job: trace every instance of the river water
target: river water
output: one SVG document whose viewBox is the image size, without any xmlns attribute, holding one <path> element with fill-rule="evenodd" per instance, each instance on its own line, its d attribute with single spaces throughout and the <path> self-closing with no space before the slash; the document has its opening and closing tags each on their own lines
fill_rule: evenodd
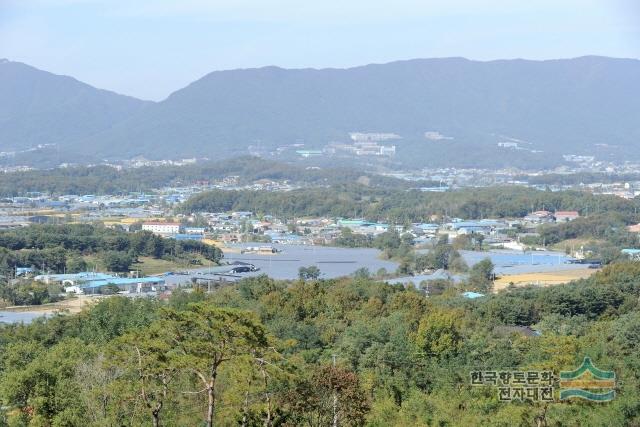
<svg viewBox="0 0 640 427">
<path fill-rule="evenodd" d="M 307 245 L 271 245 L 281 252 L 273 254 L 247 253 L 241 254 L 240 250 L 249 246 L 256 246 L 256 243 L 243 245 L 236 245 L 232 247 L 232 251 L 225 252 L 224 261 L 231 263 L 238 261 L 252 264 L 260 270 L 254 272 L 246 273 L 240 273 L 239 276 L 247 277 L 265 274 L 276 279 L 297 279 L 300 267 L 317 266 L 321 273 L 321 278 L 327 279 L 350 275 L 360 268 L 366 268 L 374 275 L 380 268 L 384 268 L 389 272 L 394 272 L 399 264 L 378 258 L 381 253 L 378 249 L 362 248 L 343 248 Z M 168 284 L 183 283 L 189 280 L 192 275 L 178 275 L 165 277 Z M 194 273 L 207 273 L 208 268 L 190 270 Z"/>
<path fill-rule="evenodd" d="M 40 317 L 47 314 L 40 312 L 30 312 L 26 311 L 22 312 L 4 311 L 0 311 L 0 323 L 29 323 L 36 318 Z"/>
</svg>

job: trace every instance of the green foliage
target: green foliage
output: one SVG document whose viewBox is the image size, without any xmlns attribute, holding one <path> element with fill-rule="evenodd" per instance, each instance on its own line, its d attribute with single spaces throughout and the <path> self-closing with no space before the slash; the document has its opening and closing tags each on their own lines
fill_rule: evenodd
<svg viewBox="0 0 640 427">
<path fill-rule="evenodd" d="M 470 270 L 469 279 L 469 284 L 472 289 L 477 291 L 486 293 L 492 289 L 492 282 L 494 278 L 494 266 L 492 262 L 488 257 L 475 264 Z"/>
<path fill-rule="evenodd" d="M 158 327 L 162 334 L 167 334 L 165 352 L 170 348 L 168 368 L 163 368 L 163 364 L 153 363 L 153 369 L 163 369 L 162 376 L 166 375 L 166 369 L 180 369 L 195 374 L 196 380 L 202 390 L 206 391 L 207 401 L 207 413 L 205 421 L 209 427 L 214 424 L 218 375 L 222 365 L 241 359 L 251 358 L 256 351 L 268 348 L 267 333 L 251 314 L 231 309 L 216 308 L 203 303 L 196 303 L 189 306 L 189 310 L 180 311 L 165 309 Z"/>
<path fill-rule="evenodd" d="M 347 168 L 332 168 L 320 170 L 309 170 L 287 164 L 254 157 L 245 156 L 221 161 L 200 162 L 194 165 L 145 167 L 118 170 L 107 166 L 61 168 L 42 170 L 34 170 L 0 175 L 0 196 L 16 196 L 35 191 L 56 194 L 115 194 L 134 191 L 146 191 L 172 185 L 178 186 L 216 179 L 222 179 L 229 176 L 239 176 L 241 185 L 262 179 L 284 180 L 313 185 L 337 184 L 356 181 L 362 172 Z M 375 175 L 370 178 L 370 185 L 381 185 L 404 189 L 409 185 L 401 180 Z"/>
<path fill-rule="evenodd" d="M 0 273 L 7 273 L 18 267 L 33 267 L 39 270 L 61 273 L 65 271 L 72 272 L 83 271 L 88 267 L 87 261 L 81 256 L 99 254 L 104 268 L 110 271 L 126 272 L 138 256 L 148 256 L 156 258 L 189 258 L 196 254 L 217 263 L 222 257 L 222 251 L 214 246 L 191 240 L 180 241 L 162 238 L 147 231 L 129 233 L 96 225 L 80 224 L 67 224 L 65 225 L 34 225 L 18 230 L 0 231 Z"/>
<path fill-rule="evenodd" d="M 99 293 L 102 295 L 113 295 L 118 293 L 120 289 L 117 285 L 112 284 L 108 284 L 99 288 Z"/>
<path fill-rule="evenodd" d="M 113 251 L 107 251 L 102 254 L 102 262 L 107 271 L 116 272 L 126 272 L 130 270 L 131 265 L 134 261 L 133 257 L 129 254 L 125 252 Z"/>
<path fill-rule="evenodd" d="M 77 425 L 83 423 L 85 414 L 82 407 L 76 404 L 79 388 L 74 379 L 77 362 L 93 355 L 95 349 L 87 346 L 78 339 L 67 339 L 47 349 L 34 344 L 16 345 L 8 347 L 8 353 L 3 359 L 3 377 L 0 386 L 0 392 L 7 403 L 18 408 L 20 421 L 29 425 Z"/>
<path fill-rule="evenodd" d="M 461 345 L 462 336 L 460 323 L 461 313 L 454 310 L 448 310 L 436 309 L 431 311 L 420 320 L 416 334 L 415 340 L 415 344 L 418 348 L 426 357 L 433 356 L 437 358 L 456 355 Z"/>
<path fill-rule="evenodd" d="M 636 222 L 636 217 L 629 212 L 610 210 L 606 210 L 602 213 L 578 218 L 574 220 L 556 225 L 544 225 L 540 227 L 539 232 L 540 236 L 539 240 L 543 241 L 547 244 L 554 244 L 568 239 L 583 238 L 603 239 L 619 246 L 633 246 L 637 244 L 637 236 L 626 231 L 625 227 L 630 224 Z"/>
<path fill-rule="evenodd" d="M 169 331 L 156 322 L 144 329 L 126 334 L 115 340 L 107 349 L 107 357 L 101 362 L 106 369 L 119 370 L 119 374 L 114 381 L 114 387 L 124 392 L 118 397 L 121 403 L 119 410 L 131 417 L 135 418 L 140 415 L 136 413 L 136 405 L 139 399 L 146 408 L 146 413 L 153 421 L 154 426 L 159 426 L 166 410 L 165 405 L 171 401 L 174 390 L 170 385 L 176 379 L 178 372 L 178 366 L 171 362 L 175 351 L 172 345 L 172 337 L 168 335 Z M 139 422 L 142 423 L 145 417 L 140 417 Z"/>
<path fill-rule="evenodd" d="M 456 249 L 452 245 L 448 243 L 448 236 L 444 235 L 438 241 L 432 249 L 425 255 L 418 256 L 415 261 L 415 270 L 419 272 L 426 270 L 435 270 L 439 269 L 450 270 L 457 272 L 464 272 L 468 268 L 462 257 Z"/>
<path fill-rule="evenodd" d="M 0 283 L 0 297 L 12 305 L 39 305 L 54 302 L 61 299 L 59 295 L 63 290 L 56 286 L 50 286 L 41 282 L 20 280 L 11 284 L 4 283 Z"/>
<path fill-rule="evenodd" d="M 320 277 L 321 273 L 320 269 L 316 266 L 309 266 L 307 267 L 300 267 L 299 270 L 298 275 L 301 281 L 302 280 L 316 280 Z"/>
<path fill-rule="evenodd" d="M 186 213 L 207 211 L 211 212 L 245 210 L 288 218 L 303 216 L 356 217 L 398 224 L 410 222 L 429 222 L 432 215 L 464 218 L 511 217 L 523 217 L 533 210 L 546 209 L 551 211 L 562 210 L 578 210 L 583 217 L 615 212 L 619 222 L 627 223 L 635 216 L 640 200 L 626 200 L 615 196 L 597 195 L 575 191 L 551 192 L 511 186 L 467 189 L 440 193 L 432 193 L 381 186 L 369 187 L 353 184 L 342 184 L 327 188 L 308 188 L 286 192 L 236 191 L 217 190 L 200 193 L 191 197 L 180 209 Z M 570 229 L 575 226 L 573 221 L 564 225 Z"/>
<path fill-rule="evenodd" d="M 26 325 L 0 325 L 0 398 L 10 425 L 203 425 L 328 425 L 333 422 L 334 402 L 339 425 L 544 425 L 635 425 L 640 422 L 639 392 L 640 262 L 613 263 L 588 279 L 556 287 L 512 289 L 471 301 L 450 292 L 425 296 L 413 289 L 377 282 L 364 274 L 335 280 L 277 281 L 264 276 L 252 277 L 208 295 L 201 292 L 177 292 L 167 301 L 110 297 L 76 315 L 58 315 Z M 600 367 L 617 372 L 617 399 L 606 405 L 575 402 L 553 402 L 543 407 L 531 402 L 498 403 L 495 389 L 469 387 L 469 371 L 482 367 L 489 369 L 551 369 L 556 371 L 575 368 L 586 354 Z M 480 281 L 490 278 L 491 266 L 485 261 L 470 273 Z M 534 327 L 541 335 L 524 334 L 513 325 Z"/>
<path fill-rule="evenodd" d="M 366 416 L 369 410 L 369 403 L 362 390 L 357 374 L 346 369 L 337 367 L 322 366 L 315 369 L 310 378 L 304 378 L 294 383 L 292 389 L 289 393 L 290 398 L 285 397 L 284 409 L 296 415 L 291 417 L 290 422 L 295 425 L 332 425 L 334 418 L 334 396 L 336 397 L 335 416 L 340 426 L 361 426 L 365 424 Z"/>
<path fill-rule="evenodd" d="M 350 228 L 341 228 L 341 235 L 335 240 L 335 244 L 338 246 L 354 248 L 357 247 L 371 247 L 373 243 L 371 237 L 366 235 L 358 234 L 353 233 Z"/>
<path fill-rule="evenodd" d="M 66 266 L 66 273 L 77 273 L 87 271 L 88 266 L 85 260 L 80 256 L 74 256 L 67 259 Z"/>
</svg>

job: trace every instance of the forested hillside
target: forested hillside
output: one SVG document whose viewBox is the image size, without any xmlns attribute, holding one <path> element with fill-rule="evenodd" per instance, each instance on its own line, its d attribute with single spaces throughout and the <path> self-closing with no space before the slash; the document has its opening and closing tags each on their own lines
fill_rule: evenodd
<svg viewBox="0 0 640 427">
<path fill-rule="evenodd" d="M 85 141 L 91 136 L 106 130 L 150 105 L 152 103 L 94 88 L 71 77 L 52 74 L 21 63 L 0 59 L 0 151 L 24 150 L 33 148 L 41 144 L 56 144 L 66 153 L 67 159 L 72 157 L 81 159 L 92 158 L 91 147 L 87 147 L 81 152 L 73 153 L 69 148 L 74 142 Z"/>
<path fill-rule="evenodd" d="M 149 191 L 166 186 L 186 186 L 220 179 L 231 176 L 237 177 L 239 185 L 249 184 L 257 180 L 265 179 L 280 181 L 289 181 L 294 184 L 321 186 L 356 182 L 361 176 L 365 176 L 370 186 L 382 186 L 402 189 L 410 187 L 408 182 L 365 172 L 356 168 L 334 167 L 323 169 L 307 169 L 303 167 L 249 156 L 222 161 L 205 161 L 193 165 L 144 167 L 119 170 L 108 166 L 58 168 L 49 170 L 34 170 L 4 174 L 0 173 L 0 196 L 16 196 L 31 192 L 41 192 L 55 195 L 72 194 L 115 194 L 136 191 Z"/>
<path fill-rule="evenodd" d="M 618 213 L 626 215 L 627 221 L 633 221 L 639 203 L 638 199 L 628 200 L 613 196 L 594 195 L 577 191 L 552 192 L 511 186 L 465 189 L 448 192 L 422 192 L 418 190 L 408 191 L 391 187 L 372 188 L 367 186 L 349 183 L 325 188 L 312 188 L 287 192 L 233 191 L 215 190 L 194 195 L 179 208 L 184 212 L 216 212 L 232 210 L 245 210 L 291 217 L 300 216 L 310 216 L 359 217 L 371 220 L 384 220 L 400 224 L 410 221 L 429 221 L 432 215 L 464 218 L 523 217 L 534 210 L 577 210 L 583 215 L 601 213 Z"/>
<path fill-rule="evenodd" d="M 0 393 L 2 422 L 12 425 L 162 425 L 327 426 L 336 418 L 341 426 L 476 425 L 517 426 L 544 425 L 619 426 L 640 424 L 639 339 L 640 263 L 619 263 L 606 268 L 589 279 L 563 286 L 513 290 L 471 301 L 461 297 L 455 286 L 440 296 L 426 297 L 416 290 L 375 282 L 365 277 L 324 280 L 275 281 L 263 276 L 246 280 L 211 294 L 177 292 L 167 301 L 113 297 L 77 315 L 62 315 L 28 324 L 0 327 Z M 616 372 L 615 398 L 610 403 L 593 403 L 577 400 L 539 402 L 529 401 L 499 402 L 496 387 L 471 387 L 470 372 L 477 370 L 549 370 L 555 373 L 576 368 L 587 355 L 599 368 Z"/>
</svg>

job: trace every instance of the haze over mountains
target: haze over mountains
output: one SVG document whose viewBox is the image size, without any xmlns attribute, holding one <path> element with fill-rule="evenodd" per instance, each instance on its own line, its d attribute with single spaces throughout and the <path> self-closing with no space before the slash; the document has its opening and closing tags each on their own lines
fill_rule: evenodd
<svg viewBox="0 0 640 427">
<path fill-rule="evenodd" d="M 275 67 L 212 72 L 160 102 L 154 103 L 99 90 L 68 77 L 58 76 L 16 62 L 0 61 L 0 151 L 24 150 L 39 144 L 57 144 L 57 154 L 71 162 L 80 159 L 125 159 L 140 155 L 153 160 L 192 157 L 218 158 L 246 154 L 248 146 L 258 146 L 266 152 L 287 144 L 304 143 L 306 149 L 320 149 L 330 141 L 349 142 L 348 132 L 390 132 L 403 137 L 393 142 L 397 148 L 396 160 L 412 167 L 428 165 L 487 166 L 558 164 L 565 154 L 595 155 L 603 160 L 640 159 L 640 60 L 598 57 L 544 61 L 504 60 L 481 62 L 461 58 L 421 59 L 343 69 L 283 69 Z M 453 139 L 426 139 L 427 132 L 438 132 Z"/>
<path fill-rule="evenodd" d="M 0 151 L 25 149 L 40 144 L 60 144 L 63 148 L 77 141 L 84 141 L 91 136 L 108 129 L 114 125 L 134 115 L 150 103 L 104 90 L 100 90 L 69 77 L 56 75 L 19 63 L 0 59 Z"/>
</svg>

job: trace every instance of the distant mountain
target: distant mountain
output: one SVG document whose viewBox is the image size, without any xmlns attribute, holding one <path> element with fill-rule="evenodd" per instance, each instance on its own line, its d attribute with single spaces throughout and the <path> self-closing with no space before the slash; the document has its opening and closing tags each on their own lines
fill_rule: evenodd
<svg viewBox="0 0 640 427">
<path fill-rule="evenodd" d="M 82 143 L 95 134 L 106 131 L 115 124 L 142 110 L 151 103 L 104 90 L 100 90 L 69 77 L 52 74 L 21 63 L 0 59 L 0 151 L 26 150 L 41 144 L 59 144 L 63 150 L 78 142 Z M 91 153 L 91 147 L 85 147 L 83 151 Z"/>
<path fill-rule="evenodd" d="M 473 61 L 461 58 L 421 59 L 343 69 L 283 69 L 275 67 L 213 72 L 155 104 L 150 104 L 87 87 L 67 77 L 69 89 L 24 83 L 12 91 L 12 98 L 18 98 L 22 90 L 30 92 L 30 100 L 18 109 L 0 107 L 0 117 L 11 112 L 11 138 L 24 146 L 25 139 L 32 143 L 45 133 L 75 153 L 115 158 L 142 156 L 153 159 L 199 156 L 214 158 L 245 154 L 251 144 L 267 151 L 282 144 L 304 143 L 306 148 L 319 148 L 331 141 L 348 142 L 348 132 L 393 132 L 403 137 L 396 142 L 398 159 L 409 165 L 522 166 L 560 163 L 563 154 L 593 154 L 604 159 L 640 159 L 640 60 L 597 57 L 583 57 L 573 59 L 538 61 L 521 60 Z M 68 96 L 74 90 L 86 94 L 73 107 L 82 106 L 81 111 L 50 100 L 52 91 L 60 98 L 75 100 L 79 95 Z M 42 73 L 20 64 L 29 82 Z M 438 132 L 453 139 L 425 138 L 425 132 Z M 4 127 L 0 127 L 2 141 L 8 141 Z"/>
</svg>

